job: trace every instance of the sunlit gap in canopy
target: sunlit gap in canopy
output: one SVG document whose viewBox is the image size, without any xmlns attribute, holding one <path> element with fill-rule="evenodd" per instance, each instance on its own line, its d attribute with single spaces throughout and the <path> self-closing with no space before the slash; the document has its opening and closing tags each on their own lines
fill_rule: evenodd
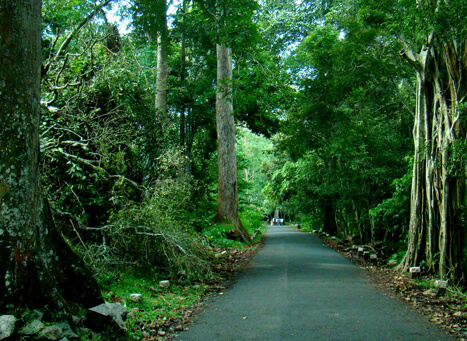
<svg viewBox="0 0 467 341">
<path fill-rule="evenodd" d="M 115 3 L 105 11 L 108 21 L 117 25 L 121 35 L 131 33 L 134 28 L 131 19 L 126 17 L 121 14 L 128 10 L 133 4 L 129 1 L 119 1 Z M 168 24 L 169 27 L 172 27 L 173 20 L 172 17 L 176 12 L 179 6 L 182 2 L 182 0 L 175 0 L 171 1 L 167 10 Z"/>
<path fill-rule="evenodd" d="M 127 10 L 132 4 L 128 1 L 119 1 L 113 4 L 109 7 L 105 7 L 105 12 L 107 19 L 110 23 L 116 24 L 118 28 L 120 34 L 123 35 L 127 34 L 131 32 L 133 28 L 131 24 L 131 20 L 122 16 L 121 12 Z"/>
</svg>

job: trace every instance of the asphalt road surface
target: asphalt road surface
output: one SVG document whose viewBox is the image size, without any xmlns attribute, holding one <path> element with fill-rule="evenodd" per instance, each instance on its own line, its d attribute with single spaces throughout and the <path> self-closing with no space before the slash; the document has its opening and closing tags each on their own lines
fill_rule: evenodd
<svg viewBox="0 0 467 341">
<path fill-rule="evenodd" d="M 416 340 L 455 340 L 451 336 L 441 331 L 434 325 L 430 324 L 407 306 L 374 288 L 365 272 L 328 247 L 316 236 L 297 231 L 287 226 L 271 226 L 266 235 L 266 244 L 232 288 L 226 290 L 223 295 L 212 300 L 201 314 L 196 322 L 178 336 L 177 340 L 183 341 L 196 340 L 202 341 L 219 340 Z"/>
</svg>

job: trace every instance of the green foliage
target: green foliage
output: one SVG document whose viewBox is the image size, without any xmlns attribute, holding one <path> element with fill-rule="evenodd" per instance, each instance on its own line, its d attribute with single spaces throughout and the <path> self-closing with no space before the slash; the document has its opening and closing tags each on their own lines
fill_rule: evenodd
<svg viewBox="0 0 467 341">
<path fill-rule="evenodd" d="M 292 215 L 297 218 L 313 217 L 315 228 L 324 228 L 332 233 L 357 234 L 364 240 L 381 237 L 369 232 L 385 232 L 381 229 L 371 229 L 369 210 L 391 195 L 391 182 L 405 173 L 405 165 L 402 161 L 410 152 L 411 146 L 409 133 L 410 119 L 405 105 L 408 101 L 403 93 L 406 89 L 402 81 L 398 87 L 397 79 L 407 73 L 402 63 L 395 63 L 387 54 L 396 53 L 396 46 L 379 38 L 379 29 L 344 16 L 337 17 L 333 11 L 329 18 L 340 20 L 334 25 L 319 25 L 313 28 L 288 60 L 297 90 L 295 102 L 286 113 L 286 119 L 281 127 L 282 133 L 275 138 L 278 148 L 287 155 L 281 168 L 274 173 L 266 190 L 270 200 L 291 208 Z M 376 13 L 372 13 L 372 21 L 378 20 Z"/>
<path fill-rule="evenodd" d="M 447 167 L 449 173 L 454 177 L 463 176 L 464 171 L 467 164 L 467 141 L 464 139 L 456 139 L 448 148 L 450 155 L 449 164 L 445 167 Z"/>
<path fill-rule="evenodd" d="M 209 277 L 211 273 L 208 264 L 204 261 L 206 245 L 198 233 L 212 218 L 214 210 L 213 189 L 216 139 L 214 114 L 215 90 L 211 84 L 215 76 L 215 57 L 212 45 L 207 48 L 195 35 L 191 37 L 190 56 L 185 62 L 186 73 L 180 70 L 181 51 L 179 44 L 189 27 L 175 30 L 169 62 L 172 71 L 169 81 L 177 88 L 169 94 L 170 109 L 166 115 L 154 112 L 153 105 L 155 86 L 155 45 L 147 44 L 143 30 L 152 35 L 153 41 L 160 28 L 161 2 L 152 4 L 146 1 L 136 1 L 134 10 L 144 14 L 135 25 L 142 29 L 127 37 L 120 37 L 115 28 L 103 21 L 93 20 L 80 29 L 61 54 L 57 54 L 63 35 L 73 31 L 76 24 L 82 22 L 94 7 L 94 3 L 82 1 L 65 3 L 53 0 L 46 2 L 45 15 L 48 24 L 44 27 L 45 65 L 43 87 L 44 108 L 41 140 L 42 148 L 44 183 L 48 190 L 56 218 L 63 232 L 95 269 L 106 269 L 110 266 L 129 266 L 151 268 L 181 280 L 194 280 Z M 182 110 L 185 115 L 185 126 L 180 126 L 179 114 Z M 185 140 L 179 141 L 179 132 L 185 130 Z M 236 8 L 231 15 L 242 12 L 248 8 Z M 66 18 L 68 10 L 75 11 L 73 18 Z M 60 22 L 60 27 L 52 26 L 52 22 Z M 239 17 L 245 24 L 248 19 Z"/>
<path fill-rule="evenodd" d="M 212 46 L 216 44 L 220 44 L 231 48 L 235 51 L 239 51 L 248 48 L 247 44 L 256 41 L 259 37 L 257 33 L 256 27 L 252 19 L 254 11 L 258 8 L 257 2 L 250 0 L 237 1 L 227 0 L 199 0 L 195 2 L 194 13 L 200 16 L 200 22 L 199 22 L 208 36 Z"/>
<path fill-rule="evenodd" d="M 382 202 L 370 210 L 370 214 L 375 217 L 377 225 L 385 229 L 398 238 L 405 240 L 408 232 L 410 209 L 410 193 L 412 178 L 412 160 L 408 158 L 408 164 L 409 166 L 406 174 L 402 178 L 394 180 L 392 184 L 395 190 L 391 197 L 382 201 Z"/>
<path fill-rule="evenodd" d="M 83 14 L 88 13 L 93 8 L 93 1 L 85 0 L 43 0 L 43 24 L 47 26 L 50 31 L 55 34 L 59 30 L 63 30 L 68 28 L 72 25 L 77 25 L 82 20 Z"/>
<path fill-rule="evenodd" d="M 229 223 L 220 223 L 216 224 L 212 224 L 204 228 L 202 232 L 204 236 L 212 247 L 227 248 L 238 248 L 243 246 L 242 242 L 238 240 L 229 239 L 228 236 L 234 229 L 233 225 Z"/>
<path fill-rule="evenodd" d="M 233 236 L 234 226 L 229 223 L 220 223 L 216 224 L 211 224 L 203 229 L 202 233 L 212 247 L 225 248 L 241 248 L 245 246 L 243 242 Z M 250 236 L 255 236 L 254 242 L 259 240 L 264 232 L 265 228 L 264 222 L 262 221 L 263 215 L 259 210 L 248 208 L 240 212 L 240 218 L 243 224 Z"/>
<path fill-rule="evenodd" d="M 390 255 L 387 261 L 390 262 L 388 261 L 394 260 L 398 262 L 396 263 L 400 263 L 404 257 L 406 253 L 406 247 L 401 245 L 401 247 L 397 252 Z"/>
<path fill-rule="evenodd" d="M 254 51 L 254 53 L 234 53 L 234 62 L 236 66 L 234 70 L 233 80 L 234 89 L 233 93 L 234 101 L 234 110 L 238 122 L 243 124 L 255 133 L 269 137 L 276 132 L 279 122 L 278 110 L 282 107 L 284 103 L 291 100 L 291 89 L 286 85 L 289 81 L 289 77 L 279 67 L 276 60 L 269 53 L 261 51 L 260 52 Z"/>
<path fill-rule="evenodd" d="M 146 0 L 134 0 L 129 10 L 133 16 L 132 25 L 137 29 L 139 34 L 149 34 L 154 41 L 156 41 L 158 34 L 167 35 L 167 22 L 166 18 L 167 6 L 167 2 L 163 0 L 150 1 Z"/>
<path fill-rule="evenodd" d="M 93 47 L 89 50 L 85 44 L 69 47 L 74 56 L 48 60 L 50 67 L 48 73 L 44 77 L 43 88 L 43 96 L 47 106 L 43 109 L 41 132 L 41 146 L 43 161 L 44 184 L 48 188 L 51 201 L 57 213 L 56 217 L 61 224 L 69 225 L 71 220 L 77 227 L 98 226 L 105 223 L 112 209 L 117 208 L 122 198 L 138 199 L 141 193 L 140 184 L 154 176 L 155 159 L 160 156 L 163 145 L 162 125 L 148 107 L 152 101 L 147 92 L 146 74 L 132 56 L 133 51 L 127 46 L 120 53 L 120 58 L 114 58 L 99 41 L 107 33 L 96 28 L 97 38 L 90 30 L 84 30 L 82 39 Z M 161 143 L 154 143 L 156 135 Z M 63 87 L 62 91 L 56 91 L 56 87 Z M 135 80 L 134 74 L 142 76 Z"/>
<path fill-rule="evenodd" d="M 322 222 L 318 217 L 309 215 L 298 215 L 298 221 L 301 227 L 301 230 L 309 232 L 315 230 L 321 230 L 323 229 Z"/>
<path fill-rule="evenodd" d="M 305 1 L 283 0 L 269 0 L 260 2 L 261 6 L 256 18 L 260 29 L 263 35 L 263 42 L 268 50 L 277 58 L 279 63 L 282 63 L 281 57 L 289 54 L 296 46 L 299 42 L 303 40 L 314 26 L 323 24 L 323 18 L 330 9 L 334 0 L 326 1 Z"/>
<path fill-rule="evenodd" d="M 203 0 L 176 4 L 167 24 L 164 18 L 167 1 L 134 0 L 128 10 L 135 30 L 127 36 L 121 37 L 117 27 L 107 23 L 101 11 L 77 31 L 63 51 L 59 50 L 66 37 L 103 2 L 91 0 L 44 0 L 43 49 L 43 112 L 41 129 L 42 175 L 57 223 L 72 244 L 79 245 L 83 255 L 99 270 L 114 264 L 141 267 L 182 280 L 199 280 L 212 275 L 205 260 L 207 244 L 217 247 L 243 247 L 242 243 L 227 238 L 231 225 L 210 225 L 215 209 L 216 178 L 216 127 L 215 122 L 216 64 L 215 43 L 221 43 L 233 48 L 235 117 L 244 127 L 238 129 L 238 186 L 242 221 L 251 234 L 263 228 L 262 217 L 280 206 L 306 229 L 336 229 L 341 234 L 358 235 L 365 242 L 371 238 L 395 240 L 391 247 L 397 253 L 407 233 L 411 177 L 407 156 L 412 153 L 411 133 L 414 80 L 399 55 L 402 45 L 397 37 L 403 37 L 410 48 L 424 46 L 431 31 L 440 39 L 465 37 L 467 5 L 463 2 L 345 0 L 341 1 L 219 1 Z M 156 37 L 161 33 L 169 39 L 169 73 L 168 113 L 155 112 L 154 105 L 156 74 Z M 459 139 L 447 150 L 452 156 L 448 169 L 453 176 L 462 176 L 467 157 L 465 140 Z M 465 105 L 460 103 L 456 109 L 464 116 Z"/>
<path fill-rule="evenodd" d="M 244 209 L 240 212 L 240 218 L 244 226 L 250 235 L 255 237 L 252 242 L 258 241 L 261 239 L 266 227 L 263 220 L 264 215 L 259 209 L 252 207 Z"/>
<path fill-rule="evenodd" d="M 168 274 L 182 281 L 186 280 L 190 281 L 204 279 L 211 275 L 209 264 L 205 260 L 205 249 L 202 240 L 186 224 L 186 218 L 191 209 L 192 204 L 191 195 L 195 192 L 190 177 L 182 176 L 182 177 L 157 180 L 145 194 L 143 202 L 128 205 L 118 212 L 111 220 L 112 224 L 107 234 L 110 239 L 109 246 L 117 255 L 119 259 L 124 259 L 139 267 L 148 268 Z"/>
<path fill-rule="evenodd" d="M 262 208 L 264 200 L 262 193 L 262 189 L 266 186 L 269 170 L 273 161 L 273 146 L 271 141 L 263 136 L 252 133 L 248 128 L 237 128 L 237 154 L 238 182 L 239 200 L 241 205 L 250 206 L 258 208 Z"/>
<path fill-rule="evenodd" d="M 460 19 L 467 13 L 467 6 L 465 2 L 460 0 L 452 1 L 439 1 L 423 0 L 419 1 L 391 0 L 374 1 L 360 0 L 348 0 L 343 2 L 343 6 L 336 7 L 336 12 L 338 17 L 353 20 L 355 17 L 361 24 L 375 28 L 381 31 L 385 39 L 397 37 L 402 38 L 409 47 L 419 51 L 427 41 L 427 37 L 434 33 L 435 36 L 443 40 L 462 39 L 465 35 L 467 27 L 464 20 Z"/>
<path fill-rule="evenodd" d="M 152 321 L 153 328 L 157 329 L 162 326 L 167 322 L 182 316 L 183 311 L 188 307 L 192 306 L 199 302 L 200 298 L 207 290 L 203 284 L 195 286 L 191 285 L 180 285 L 172 283 L 169 288 L 159 288 L 159 280 L 164 278 L 152 276 L 145 272 L 139 272 L 126 269 L 127 270 L 117 272 L 109 273 L 106 279 L 101 279 L 101 283 L 104 293 L 104 298 L 108 301 L 119 301 L 123 303 L 129 311 L 133 311 L 137 309 L 134 313 L 134 317 L 127 319 L 126 324 L 130 338 L 141 339 L 144 335 L 143 329 L 141 325 L 141 321 Z M 133 302 L 130 298 L 130 294 L 138 293 L 142 295 L 142 299 L 138 302 Z"/>
</svg>

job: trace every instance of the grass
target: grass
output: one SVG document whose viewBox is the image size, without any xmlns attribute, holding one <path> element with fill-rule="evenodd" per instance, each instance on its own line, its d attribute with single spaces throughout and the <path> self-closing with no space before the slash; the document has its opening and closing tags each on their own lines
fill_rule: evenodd
<svg viewBox="0 0 467 341">
<path fill-rule="evenodd" d="M 120 302 L 126 307 L 129 314 L 126 324 L 129 332 L 129 336 L 135 339 L 140 339 L 146 336 L 141 323 L 145 326 L 150 326 L 152 330 L 156 331 L 166 323 L 182 317 L 185 310 L 199 302 L 201 297 L 206 293 L 205 285 L 181 284 L 171 283 L 168 288 L 163 288 L 159 287 L 159 279 L 154 276 L 129 270 L 130 271 L 115 273 L 112 280 L 109 276 L 103 288 L 103 293 L 105 301 L 114 302 Z M 141 301 L 135 302 L 130 299 L 130 294 L 142 294 Z"/>
<path fill-rule="evenodd" d="M 424 277 L 417 279 L 413 279 L 413 282 L 420 287 L 428 289 L 435 288 L 435 284 L 433 280 L 426 278 L 422 278 Z"/>
<path fill-rule="evenodd" d="M 231 223 L 217 223 L 205 227 L 202 232 L 204 236 L 209 242 L 211 246 L 222 248 L 243 248 L 246 244 L 239 240 L 228 239 L 229 231 L 235 230 Z M 252 237 L 255 236 L 252 242 L 258 241 L 261 239 L 266 227 L 262 220 L 262 213 L 249 209 L 240 212 L 240 218 L 245 228 Z"/>
<path fill-rule="evenodd" d="M 212 224 L 203 229 L 203 234 L 209 242 L 210 245 L 214 247 L 225 248 L 243 248 L 244 243 L 239 240 L 233 240 L 228 238 L 229 231 L 235 229 L 231 223 L 218 223 L 216 224 Z"/>
</svg>

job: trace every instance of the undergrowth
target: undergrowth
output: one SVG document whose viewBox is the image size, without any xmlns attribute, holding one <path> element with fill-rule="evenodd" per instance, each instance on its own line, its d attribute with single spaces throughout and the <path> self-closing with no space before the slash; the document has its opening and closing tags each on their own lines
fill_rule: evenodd
<svg viewBox="0 0 467 341">
<path fill-rule="evenodd" d="M 233 236 L 234 226 L 230 223 L 218 223 L 206 226 L 203 230 L 202 233 L 212 247 L 227 248 L 241 248 L 245 246 L 243 242 Z M 240 218 L 245 228 L 252 238 L 252 242 L 258 241 L 263 233 L 266 227 L 262 221 L 263 214 L 255 210 L 248 209 L 250 210 L 245 210 L 240 213 Z"/>
<path fill-rule="evenodd" d="M 188 274 L 193 268 L 184 266 L 184 262 L 194 262 L 183 252 L 179 252 L 176 264 L 179 264 L 178 270 L 183 269 L 185 273 L 161 266 L 165 263 L 158 262 L 151 266 L 132 266 L 104 267 L 98 276 L 105 300 L 109 302 L 120 302 L 126 307 L 129 314 L 126 324 L 130 338 L 139 339 L 155 336 L 162 335 L 169 325 L 173 324 L 185 314 L 188 308 L 196 305 L 208 291 L 209 285 L 218 280 L 211 270 L 212 264 L 221 261 L 214 256 L 221 249 L 244 249 L 247 245 L 239 240 L 229 239 L 229 233 L 233 228 L 231 224 L 215 224 L 204 227 L 201 236 L 197 236 L 197 245 L 204 250 L 198 250 L 197 254 L 203 256 L 197 261 L 205 268 L 202 272 L 198 271 L 197 275 Z M 249 210 L 241 213 L 242 222 L 251 236 L 255 235 L 253 242 L 259 241 L 266 227 L 261 220 L 262 214 L 255 211 Z M 170 280 L 170 285 L 167 289 L 159 286 L 161 280 Z M 141 294 L 141 300 L 137 302 L 132 301 L 129 296 L 133 294 Z M 160 251 L 154 250 L 154 255 L 161 255 Z M 146 244 L 145 249 L 150 251 L 150 246 Z"/>
<path fill-rule="evenodd" d="M 143 273 L 129 269 L 127 272 L 116 272 L 108 276 L 107 280 L 101 280 L 101 283 L 105 300 L 111 302 L 120 302 L 126 307 L 129 314 L 126 322 L 129 338 L 140 339 L 149 335 L 146 329 L 156 332 L 165 325 L 181 317 L 187 308 L 196 304 L 206 292 L 206 286 L 203 284 L 180 284 L 172 281 L 169 287 L 163 288 L 159 286 L 160 277 L 154 276 L 149 273 Z M 129 297 L 133 294 L 141 294 L 141 299 L 136 302 Z"/>
</svg>

